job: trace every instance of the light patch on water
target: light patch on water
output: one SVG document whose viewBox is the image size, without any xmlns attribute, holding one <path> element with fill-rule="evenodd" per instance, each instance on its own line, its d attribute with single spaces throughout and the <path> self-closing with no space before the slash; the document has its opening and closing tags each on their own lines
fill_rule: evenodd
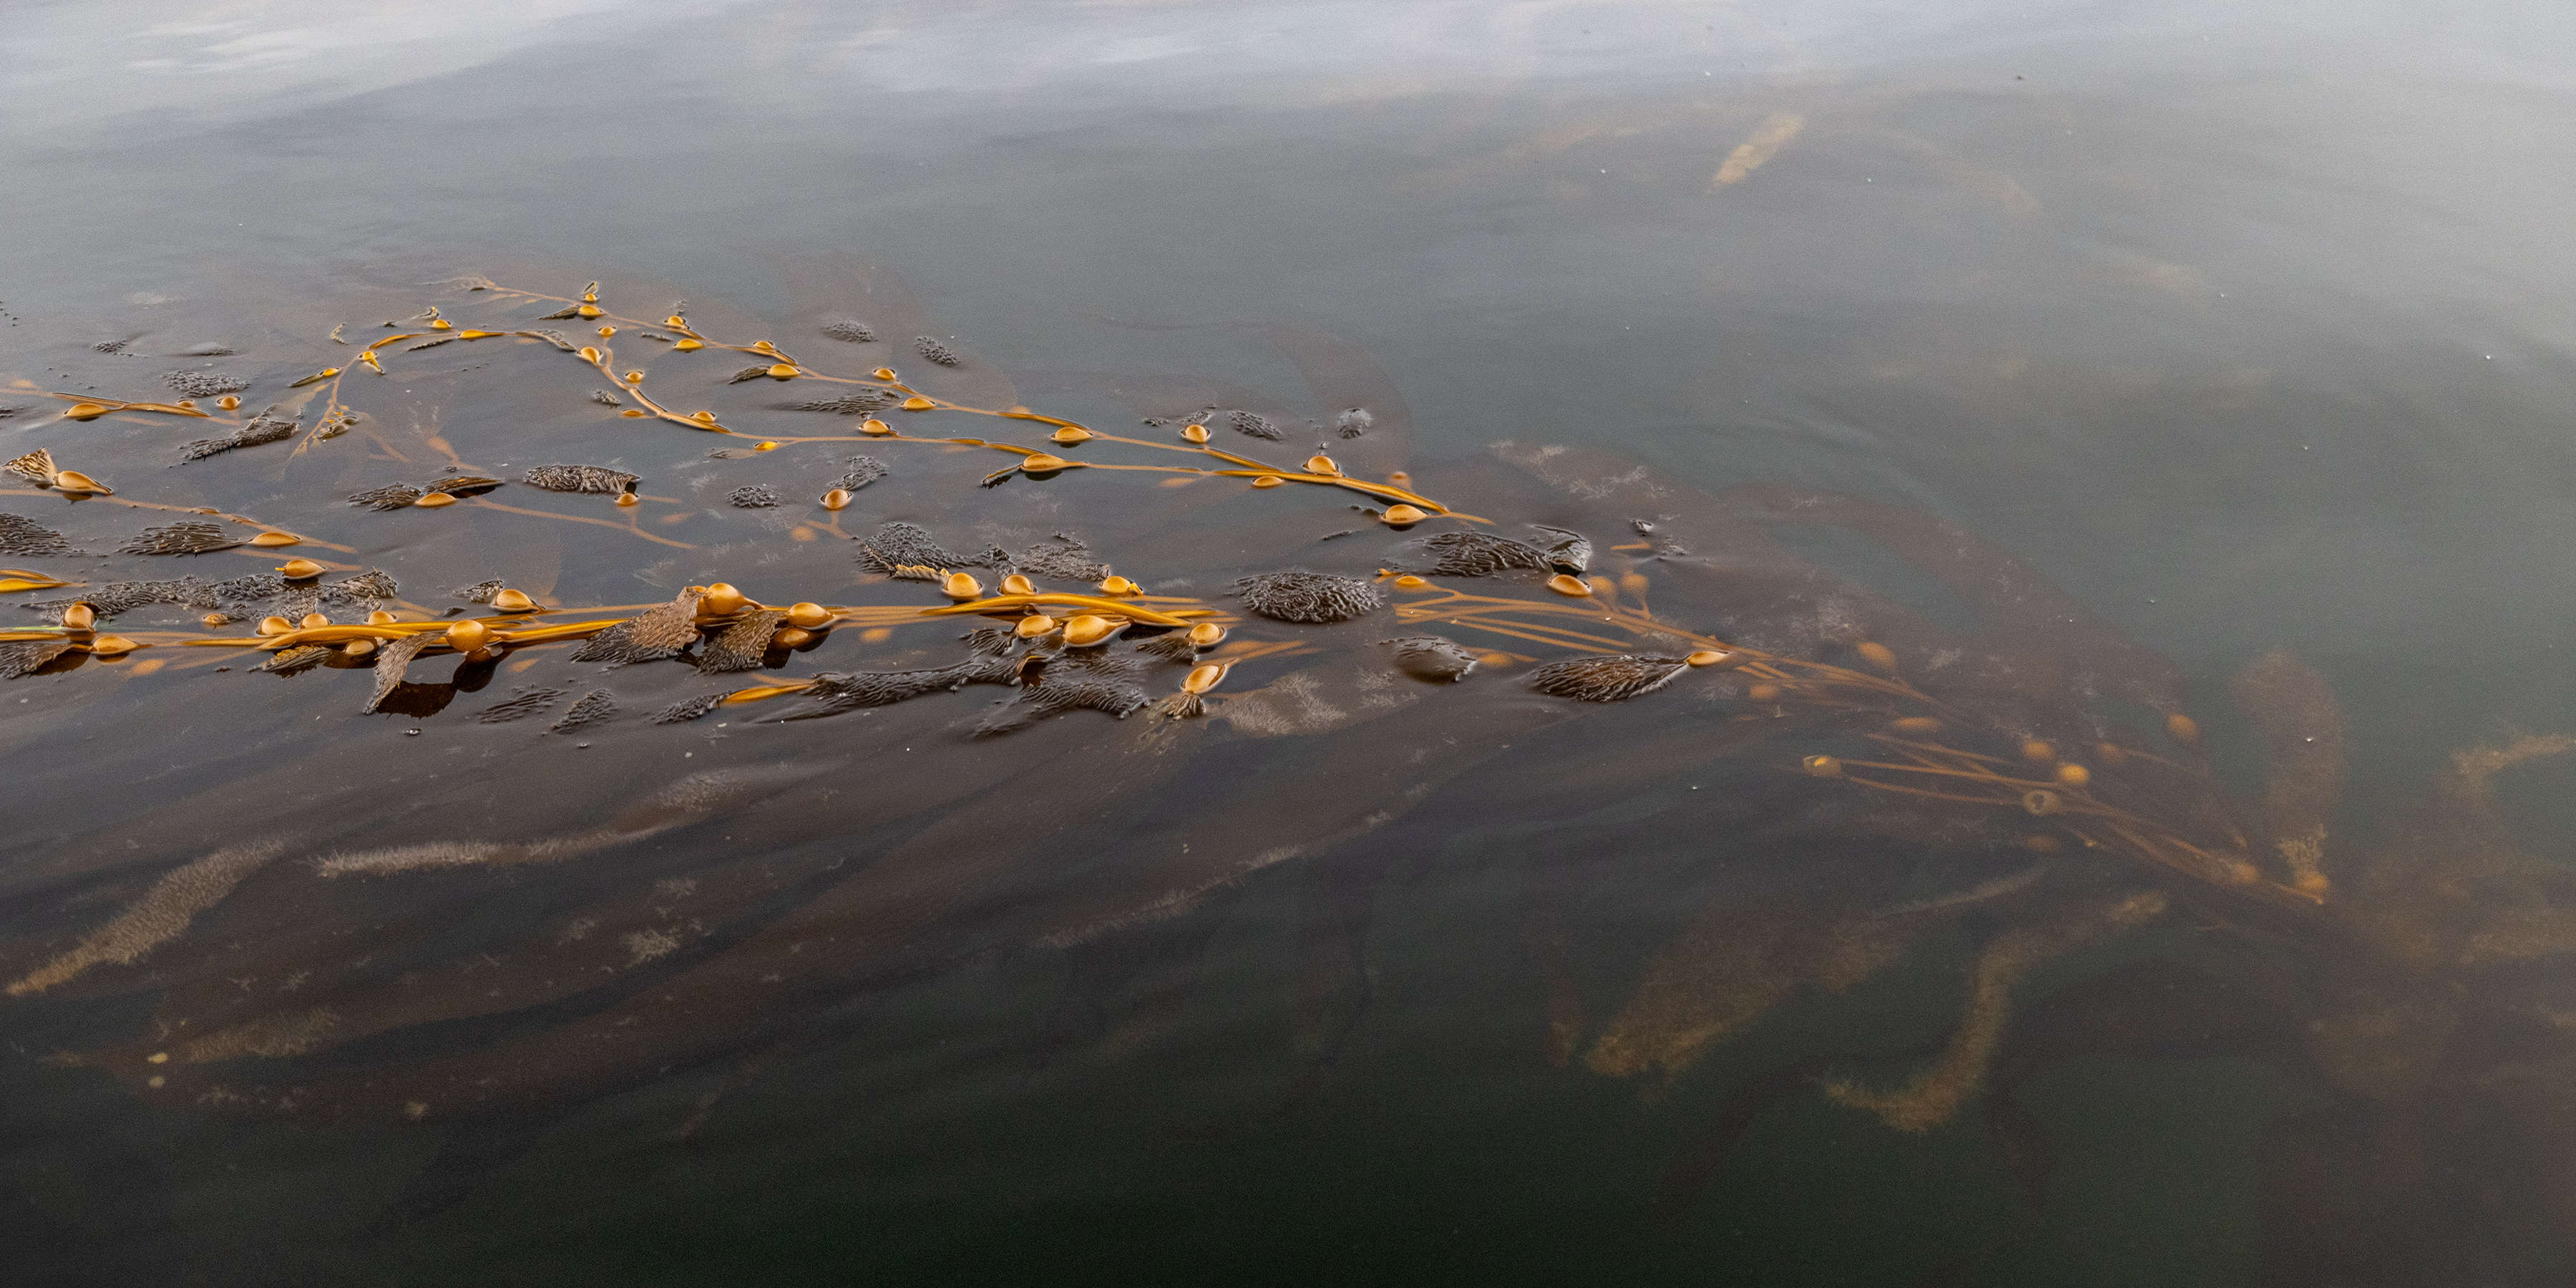
<svg viewBox="0 0 2576 1288">
<path fill-rule="evenodd" d="M 284 847 L 283 841 L 271 841 L 217 851 L 166 874 L 122 914 L 84 937 L 76 947 L 7 987 L 12 996 L 32 994 L 67 981 L 98 964 L 132 964 L 154 948 L 181 935 L 195 917 L 221 900 L 243 879 L 276 857 Z"/>
</svg>

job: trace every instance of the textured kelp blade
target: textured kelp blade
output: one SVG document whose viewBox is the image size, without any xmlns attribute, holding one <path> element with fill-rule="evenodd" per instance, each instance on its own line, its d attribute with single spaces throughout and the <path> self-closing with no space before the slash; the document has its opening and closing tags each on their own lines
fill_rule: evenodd
<svg viewBox="0 0 2576 1288">
<path fill-rule="evenodd" d="M 426 633 L 408 635 L 383 643 L 376 652 L 375 686 L 363 709 L 364 713 L 375 714 L 387 698 L 403 683 L 408 666 L 421 651 L 440 637 Z"/>
<path fill-rule="evenodd" d="M 784 610 L 751 610 L 711 638 L 697 657 L 698 670 L 708 673 L 724 673 L 757 669 L 763 662 L 772 638 L 786 618 Z"/>
<path fill-rule="evenodd" d="M 1291 571 L 1241 578 L 1234 587 L 1246 611 L 1285 622 L 1317 624 L 1350 620 L 1377 609 L 1384 601 L 1371 583 L 1354 578 L 1300 571 Z"/>
<path fill-rule="evenodd" d="M 702 593 L 693 589 L 628 621 L 606 629 L 594 636 L 572 655 L 574 661 L 602 661 L 618 666 L 675 657 L 698 639 L 695 617 Z"/>
<path fill-rule="evenodd" d="M 1428 564 L 1414 569 L 1428 575 L 1458 577 L 1483 577 L 1507 570 L 1549 571 L 1552 563 L 1547 552 L 1522 541 L 1477 531 L 1450 531 L 1430 535 L 1420 543 L 1432 555 Z"/>
<path fill-rule="evenodd" d="M 1597 702 L 1619 701 L 1655 691 L 1689 668 L 1685 658 L 1627 655 L 1592 655 L 1551 663 L 1531 670 L 1527 682 L 1540 693 Z"/>
<path fill-rule="evenodd" d="M 119 553 L 142 555 L 176 555 L 209 553 L 237 547 L 246 543 L 222 525 L 201 521 L 181 522 L 147 529 L 119 546 Z"/>
<path fill-rule="evenodd" d="M 1013 684 L 1019 680 L 1020 660 L 1000 657 L 976 657 L 947 667 L 893 672 L 824 673 L 805 692 L 802 706 L 777 718 L 784 721 L 812 719 L 865 708 L 890 705 L 934 693 L 952 691 L 969 684 Z"/>
<path fill-rule="evenodd" d="M 550 726 L 549 732 L 561 734 L 574 732 L 613 719 L 619 708 L 612 695 L 607 689 L 597 689 L 585 694 Z"/>
<path fill-rule="evenodd" d="M 0 555 L 31 557 L 52 556 L 77 553 L 62 535 L 20 515 L 0 512 Z"/>
<path fill-rule="evenodd" d="M 70 651 L 73 646 L 69 639 L 53 640 L 28 640 L 0 642 L 0 679 L 13 679 L 32 674 Z"/>
<path fill-rule="evenodd" d="M 638 475 L 603 466 L 582 464 L 552 464 L 528 468 L 521 480 L 528 485 L 547 491 L 594 494 L 614 494 L 632 489 L 639 481 Z"/>
</svg>

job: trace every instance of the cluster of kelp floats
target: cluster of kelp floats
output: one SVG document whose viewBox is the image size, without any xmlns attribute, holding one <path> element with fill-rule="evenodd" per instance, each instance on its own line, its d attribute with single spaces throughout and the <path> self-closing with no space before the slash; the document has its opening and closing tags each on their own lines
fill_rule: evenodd
<svg viewBox="0 0 2576 1288">
<path fill-rule="evenodd" d="M 1382 414 L 1346 406 L 1295 465 L 1215 446 L 1217 434 L 1284 443 L 1271 416 L 1214 401 L 1147 416 L 1154 439 L 936 392 L 941 372 L 978 365 L 928 334 L 911 346 L 935 370 L 909 381 L 888 364 L 856 373 L 671 312 L 656 321 L 616 314 L 597 287 L 557 297 L 474 279 L 363 347 L 347 360 L 247 380 L 198 378 L 173 402 L 77 395 L 8 468 L 30 485 L 4 493 L 188 514 L 122 544 L 119 555 L 294 552 L 278 567 L 223 580 L 84 581 L 89 558 L 33 516 L 0 514 L 1 588 L 50 620 L 0 633 L 0 672 L 74 701 L 92 663 L 164 685 L 207 670 L 358 671 L 346 710 L 420 716 L 423 668 L 658 666 L 765 676 L 661 705 L 651 723 L 686 725 L 753 703 L 787 721 L 938 706 L 915 700 L 986 685 L 1005 695 L 979 719 L 865 727 L 838 745 L 854 755 L 935 736 L 938 770 L 861 774 L 815 759 L 748 760 L 665 779 L 569 832 L 314 849 L 271 838 L 225 846 L 167 870 L 116 914 L 12 967 L 15 999 L 160 988 L 158 1031 L 63 1057 L 175 1102 L 245 1112 L 429 1118 L 568 1095 L 772 1041 L 820 996 L 1010 944 L 1072 946 L 1181 913 L 1270 864 L 1329 855 L 1443 793 L 1475 793 L 1590 713 L 1669 703 L 1675 766 L 1724 758 L 1845 806 L 1832 828 L 1886 833 L 1961 859 L 1956 888 L 1902 898 L 1888 881 L 1856 885 L 1871 902 L 1787 912 L 1718 900 L 1648 963 L 1626 1001 L 1595 1019 L 1565 967 L 1580 937 L 1551 897 L 1534 897 L 1530 941 L 1551 981 L 1549 1050 L 1604 1075 L 1673 1078 L 1804 988 L 1850 989 L 1947 927 L 1992 923 L 1969 964 L 1961 1023 L 1940 1050 L 1889 1079 L 1844 1065 L 1812 1072 L 1829 1095 L 1908 1131 L 1944 1124 L 2019 1066 L 2015 995 L 2038 966 L 2189 909 L 2276 986 L 2239 1035 L 2385 1113 L 2437 1116 L 2472 1102 L 2544 1140 L 2576 1142 L 2576 1054 L 2554 965 L 2576 948 L 2576 896 L 2557 868 L 2513 848 L 2488 789 L 2498 771 L 2576 745 L 2543 737 L 2464 754 L 2411 833 L 2365 854 L 2327 844 L 2342 776 L 2341 719 L 2321 677 L 2286 655 L 2249 669 L 2234 696 L 2267 742 L 2270 788 L 2244 806 L 2214 779 L 2178 674 L 2002 551 L 1929 516 L 1849 497 L 1762 486 L 1707 497 L 1580 450 L 1499 445 L 1489 466 L 1543 490 L 1552 522 L 1511 529 L 1436 499 L 1399 468 L 1373 479 L 1335 459 L 1388 437 Z M 183 461 L 331 452 L 334 439 L 397 433 L 367 408 L 369 382 L 485 348 L 508 354 L 449 374 L 490 381 L 520 362 L 578 363 L 612 422 L 715 441 L 718 461 L 824 445 L 1008 456 L 981 484 L 1079 487 L 1087 474 L 1161 474 L 1165 488 L 1303 489 L 1367 520 L 1325 541 L 1383 533 L 1387 546 L 1348 573 L 1226 567 L 1199 542 L 1160 543 L 1150 575 L 1117 574 L 1078 538 L 957 550 L 911 521 L 839 526 L 902 462 L 855 455 L 822 468 L 792 539 L 847 538 L 862 601 L 828 587 L 760 598 L 715 580 L 650 604 L 564 606 L 492 579 L 421 604 L 335 537 L 388 511 L 498 512 L 612 528 L 670 547 L 641 512 L 677 502 L 615 465 L 546 464 L 505 482 L 424 432 L 445 473 L 366 489 L 294 524 L 152 500 L 150 486 L 94 463 L 80 434 L 98 423 L 221 432 L 168 446 Z M 367 954 L 338 943 L 333 913 L 297 922 L 316 883 L 568 862 L 720 819 L 733 843 L 655 867 L 650 887 L 578 900 L 507 950 L 512 983 L 421 987 L 446 953 L 431 900 Z M 1977 614 L 1957 633 L 1804 561 L 1769 535 L 1780 524 L 1839 526 L 1903 556 Z M 1151 797 L 1214 739 L 1308 738 L 1323 750 L 1220 792 L 1194 816 L 1103 819 L 1098 801 Z M 753 382 L 828 391 L 780 409 L 858 419 L 851 434 L 753 433 L 690 396 Z M 305 1069 L 297 1061 L 420 1027 L 538 1013 L 557 1017 L 459 1050 Z M 1084 709 L 1120 718 L 1151 709 L 1144 721 L 1075 730 L 1087 772 L 1047 775 L 1060 756 L 983 739 Z M 956 641 L 950 657 L 905 670 L 805 668 L 906 633 Z M 821 844 L 790 802 L 829 799 L 836 817 L 899 819 L 882 843 Z M 896 429 L 960 416 L 1015 422 L 1034 444 Z M 915 932 L 1005 903 L 1017 919 L 944 947 Z M 867 323 L 822 315 L 799 350 L 880 344 Z M 195 923 L 235 912 L 280 933 L 188 948 Z M 485 724 L 547 712 L 571 690 L 539 686 L 485 708 Z M 575 700 L 552 728 L 593 733 L 617 715 L 604 687 Z M 505 486 L 572 497 L 588 514 L 501 504 Z M 1027 855 L 1085 853 L 1081 890 Z M 792 509 L 767 485 L 734 490 L 742 511 Z M 193 631 L 112 623 L 157 611 L 198 618 Z M 2327 1131 L 2301 1157 L 2322 1168 L 2352 1141 Z M 279 399 L 250 416 L 238 394 L 270 382 Z M 1096 855 L 1165 855 L 1104 872 Z M 1527 800 L 1590 781 L 1552 774 Z M 2576 1213 L 2576 1174 L 2549 1180 Z M 1308 337 L 1281 347 L 1348 360 Z M 619 358 L 620 335 L 656 356 Z"/>
</svg>

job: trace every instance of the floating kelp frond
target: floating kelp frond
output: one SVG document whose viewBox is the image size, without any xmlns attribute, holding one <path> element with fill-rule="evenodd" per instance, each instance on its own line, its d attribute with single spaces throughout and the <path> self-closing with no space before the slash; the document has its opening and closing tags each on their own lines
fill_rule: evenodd
<svg viewBox="0 0 2576 1288">
<path fill-rule="evenodd" d="M 1392 649 L 1395 665 L 1409 675 L 1426 681 L 1453 682 L 1464 678 L 1478 665 L 1479 657 L 1449 639 L 1437 636 L 1415 636 L 1379 641 Z"/>
<path fill-rule="evenodd" d="M 1095 582 L 1109 575 L 1109 566 L 1092 558 L 1088 545 L 1078 538 L 1059 532 L 1048 541 L 1031 546 L 1018 558 L 1018 571 L 1049 579 L 1082 582 Z"/>
<path fill-rule="evenodd" d="M 334 652 L 330 647 L 319 645 L 299 645 L 280 650 L 254 669 L 261 672 L 284 675 L 298 674 L 326 660 Z"/>
<path fill-rule="evenodd" d="M 1579 575 L 1587 571 L 1594 551 L 1590 540 L 1582 534 L 1559 528 L 1533 524 L 1531 528 L 1555 538 L 1546 547 L 1547 556 L 1557 572 Z"/>
<path fill-rule="evenodd" d="M 612 694 L 606 689 L 597 689 L 586 694 L 575 702 L 549 729 L 550 733 L 561 734 L 568 733 L 613 719 L 619 709 Z"/>
<path fill-rule="evenodd" d="M 0 642 L 0 679 L 14 679 L 33 674 L 74 648 L 75 642 L 67 637 L 52 639 L 38 639 Z"/>
<path fill-rule="evenodd" d="M 479 713 L 476 718 L 477 723 L 486 724 L 509 723 L 544 713 L 564 696 L 566 690 L 544 687 L 525 688 Z"/>
<path fill-rule="evenodd" d="M 1527 680 L 1538 692 L 1596 702 L 1624 700 L 1657 690 L 1690 667 L 1686 658 L 1632 655 L 1590 655 L 1547 664 L 1531 670 Z"/>
<path fill-rule="evenodd" d="M 1554 565 L 1547 551 L 1519 540 L 1476 531 L 1448 531 L 1425 538 L 1419 543 L 1434 556 L 1431 565 L 1418 571 L 1434 576 L 1481 577 L 1507 570 L 1551 571 Z"/>
<path fill-rule="evenodd" d="M 775 489 L 766 485 L 748 485 L 732 491 L 728 497 L 728 503 L 734 507 L 752 509 L 777 507 L 781 502 L 781 496 Z"/>
<path fill-rule="evenodd" d="M 726 378 L 725 384 L 741 383 L 766 376 L 770 373 L 771 368 L 769 364 L 760 364 L 739 369 Z"/>
<path fill-rule="evenodd" d="M 248 387 L 248 382 L 242 378 L 220 373 L 182 370 L 164 373 L 163 382 L 177 392 L 189 398 L 212 398 L 241 391 Z"/>
<path fill-rule="evenodd" d="M 895 399 L 888 391 L 862 387 L 832 397 L 812 399 L 787 405 L 789 409 L 847 415 L 863 414 L 880 410 L 892 405 Z"/>
<path fill-rule="evenodd" d="M 823 673 L 803 692 L 808 701 L 803 707 L 776 718 L 783 721 L 813 719 L 859 709 L 888 705 L 939 692 L 953 691 L 968 684 L 1017 684 L 1020 670 L 1018 659 L 977 657 L 943 668 L 890 672 Z"/>
<path fill-rule="evenodd" d="M 580 464 L 552 464 L 529 468 L 521 481 L 532 487 L 555 492 L 610 495 L 631 490 L 641 481 L 637 475 L 603 466 Z"/>
<path fill-rule="evenodd" d="M 349 495 L 346 499 L 347 504 L 356 505 L 378 511 L 389 511 L 408 507 L 425 495 L 425 490 L 409 484 L 398 483 L 384 486 Z"/>
<path fill-rule="evenodd" d="M 845 471 L 835 483 L 834 487 L 841 490 L 854 492 L 890 474 L 889 467 L 882 461 L 866 455 L 858 455 L 847 458 Z"/>
<path fill-rule="evenodd" d="M 981 627 L 970 631 L 961 637 L 971 653 L 981 656 L 999 657 L 1009 655 L 1017 641 L 1013 632 L 991 627 Z"/>
<path fill-rule="evenodd" d="M 389 511 L 424 502 L 431 497 L 454 497 L 476 495 L 502 486 L 502 480 L 485 476 L 457 475 L 434 480 L 422 486 L 400 483 L 377 488 L 350 495 L 346 503 L 380 511 Z M 435 504 L 448 504 L 441 500 Z"/>
<path fill-rule="evenodd" d="M 1260 414 L 1243 410 L 1237 410 L 1229 413 L 1227 424 L 1234 430 L 1247 436 L 1268 441 L 1281 441 L 1285 436 L 1274 423 Z"/>
<path fill-rule="evenodd" d="M 774 636 L 788 615 L 784 610 L 761 609 L 749 612 L 712 637 L 698 655 L 697 667 L 703 673 L 724 673 L 753 670 L 761 666 Z"/>
<path fill-rule="evenodd" d="M 399 593 L 398 583 L 391 575 L 379 569 L 369 569 L 361 573 L 317 587 L 315 593 L 321 603 L 340 605 L 361 605 L 373 608 L 379 602 L 395 599 Z M 229 585 L 246 579 L 233 579 L 217 586 Z"/>
<path fill-rule="evenodd" d="M 497 593 L 505 587 L 505 583 L 497 579 L 491 579 L 449 592 L 452 598 L 471 603 L 489 604 Z"/>
<path fill-rule="evenodd" d="M 298 420 L 278 418 L 270 412 L 263 412 L 230 435 L 221 438 L 194 440 L 181 448 L 181 462 L 197 461 L 226 451 L 280 441 L 292 437 L 298 427 Z"/>
<path fill-rule="evenodd" d="M 962 358 L 950 347 L 936 338 L 924 335 L 915 337 L 914 350 L 927 360 L 945 367 L 957 367 L 962 365 Z"/>
<path fill-rule="evenodd" d="M 695 618 L 703 592 L 693 586 L 671 601 L 602 631 L 588 640 L 572 656 L 572 661 L 605 661 L 614 667 L 675 657 L 699 638 Z"/>
<path fill-rule="evenodd" d="M 824 323 L 819 329 L 819 333 L 828 338 L 847 343 L 869 343 L 877 339 L 874 330 L 856 321 L 837 320 Z"/>
<path fill-rule="evenodd" d="M 859 557 L 862 564 L 876 572 L 899 575 L 902 568 L 931 568 L 984 567 L 999 570 L 1009 567 L 1008 555 L 996 546 L 980 554 L 964 555 L 944 549 L 920 526 L 898 520 L 882 524 L 876 533 L 862 542 Z"/>
<path fill-rule="evenodd" d="M 40 448 L 19 456 L 0 466 L 0 470 L 25 478 L 42 486 L 49 486 L 59 472 L 48 450 Z"/>
<path fill-rule="evenodd" d="M 184 521 L 178 523 L 147 529 L 119 545 L 119 553 L 137 555 L 183 555 L 209 553 L 245 545 L 245 540 L 236 537 L 223 525 L 200 521 Z"/>
<path fill-rule="evenodd" d="M 74 948 L 8 985 L 8 994 L 22 997 L 67 982 L 93 967 L 104 964 L 131 965 L 157 947 L 180 936 L 196 916 L 222 900 L 245 878 L 275 858 L 284 848 L 281 842 L 269 841 L 219 850 L 167 873 L 119 916 L 86 935 Z"/>
<path fill-rule="evenodd" d="M 376 654 L 374 687 L 362 710 L 362 714 L 375 714 L 385 700 L 402 684 L 409 665 L 423 649 L 440 638 L 436 635 L 424 633 L 404 636 L 381 644 Z"/>
<path fill-rule="evenodd" d="M 619 407 L 625 404 L 614 394 L 606 390 L 594 390 L 590 395 L 591 400 L 602 405 L 613 407 Z"/>
<path fill-rule="evenodd" d="M 564 352 L 576 352 L 580 347 L 559 332 L 548 329 L 529 329 L 524 334 L 545 340 Z"/>
<path fill-rule="evenodd" d="M 1243 577 L 1234 583 L 1237 594 L 1247 611 L 1276 620 L 1301 623 L 1330 623 L 1354 619 L 1378 608 L 1383 603 L 1376 589 L 1368 582 L 1352 578 L 1301 571 L 1292 571 Z"/>
<path fill-rule="evenodd" d="M 36 557 L 78 554 L 61 534 L 16 514 L 0 513 L 0 555 Z"/>
<path fill-rule="evenodd" d="M 158 605 L 175 605 L 199 609 L 213 609 L 219 606 L 216 591 L 205 582 L 190 577 L 168 581 L 106 583 L 84 589 L 76 599 L 31 602 L 23 606 L 31 610 L 57 615 L 73 602 L 89 603 L 101 619 L 109 618 L 136 608 Z"/>
<path fill-rule="evenodd" d="M 1025 686 L 1015 700 L 990 714 L 975 727 L 974 736 L 985 737 L 1010 732 L 1061 712 L 1078 709 L 1099 710 L 1120 719 L 1151 704 L 1151 698 L 1142 688 L 1126 679 L 1078 673 L 1068 677 L 1049 677 Z"/>
<path fill-rule="evenodd" d="M 729 695 L 721 692 L 697 696 L 670 705 L 655 713 L 651 720 L 652 724 L 663 725 L 691 722 L 722 706 Z"/>
<path fill-rule="evenodd" d="M 1134 650 L 1141 655 L 1177 662 L 1194 661 L 1200 650 L 1186 631 L 1172 631 L 1137 643 Z"/>
</svg>

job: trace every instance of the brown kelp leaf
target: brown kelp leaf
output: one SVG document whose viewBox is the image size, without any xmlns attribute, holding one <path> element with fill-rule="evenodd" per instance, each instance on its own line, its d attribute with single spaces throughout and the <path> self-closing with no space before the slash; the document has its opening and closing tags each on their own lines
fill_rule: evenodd
<svg viewBox="0 0 2576 1288">
<path fill-rule="evenodd" d="M 0 642 L 0 679 L 20 678 L 34 673 L 72 649 L 72 642 L 67 638 Z"/>
<path fill-rule="evenodd" d="M 842 490 L 854 492 L 887 475 L 890 471 L 888 466 L 878 459 L 864 455 L 856 455 L 847 459 L 845 473 L 835 482 L 834 487 Z"/>
<path fill-rule="evenodd" d="M 584 643 L 572 656 L 573 661 L 600 661 L 619 666 L 674 657 L 699 638 L 695 618 L 703 591 L 692 586 L 670 602 L 604 630 Z"/>
<path fill-rule="evenodd" d="M 1528 543 L 1483 532 L 1456 531 L 1434 534 L 1419 543 L 1433 554 L 1432 564 L 1414 571 L 1436 576 L 1479 577 L 1507 570 L 1549 571 L 1552 565 L 1546 552 Z"/>
<path fill-rule="evenodd" d="M 525 484 L 544 490 L 558 492 L 596 494 L 615 494 L 633 489 L 640 481 L 637 475 L 603 466 L 580 464 L 552 464 L 529 468 L 522 477 Z"/>
<path fill-rule="evenodd" d="M 1245 610 L 1276 620 L 1304 623 L 1329 623 L 1353 619 L 1381 607 L 1382 600 L 1376 588 L 1368 582 L 1347 577 L 1301 571 L 1292 571 L 1243 577 L 1233 584 Z"/>
<path fill-rule="evenodd" d="M 1464 679 L 1478 663 L 1478 656 L 1445 637 L 1425 635 L 1379 641 L 1393 650 L 1393 658 L 1398 668 L 1414 678 L 1437 682 L 1452 682 Z"/>
<path fill-rule="evenodd" d="M 1285 436 L 1274 423 L 1260 414 L 1245 410 L 1237 410 L 1229 413 L 1227 424 L 1236 431 L 1251 437 L 1268 441 L 1281 441 Z"/>
<path fill-rule="evenodd" d="M 806 704 L 776 719 L 786 721 L 818 718 L 852 710 L 889 705 L 933 693 L 952 691 L 969 684 L 1017 684 L 1020 678 L 1021 658 L 974 657 L 948 667 L 897 672 L 822 673 L 804 692 Z"/>
<path fill-rule="evenodd" d="M 610 692 L 604 689 L 597 689 L 586 694 L 578 700 L 549 728 L 549 732 L 559 734 L 571 732 L 615 718 L 618 708 Z"/>
<path fill-rule="evenodd" d="M 1010 560 L 1006 553 L 996 547 L 979 554 L 962 554 L 950 551 L 939 545 L 926 530 L 914 524 L 896 521 L 882 524 L 877 532 L 862 542 L 859 557 L 863 565 L 876 572 L 899 575 L 898 569 L 915 568 L 948 569 L 977 566 L 998 569 L 1008 567 Z"/>
<path fill-rule="evenodd" d="M 655 713 L 650 723 L 662 725 L 690 722 L 700 718 L 723 705 L 729 693 L 719 692 L 694 697 L 672 704 Z"/>
<path fill-rule="evenodd" d="M 35 482 L 42 486 L 49 486 L 58 471 L 48 450 L 40 448 L 10 460 L 0 468 Z"/>
<path fill-rule="evenodd" d="M 722 673 L 757 669 L 762 663 L 773 637 L 787 616 L 784 610 L 761 609 L 750 612 L 715 635 L 697 657 L 698 670 L 708 673 Z"/>
<path fill-rule="evenodd" d="M 525 688 L 476 715 L 477 723 L 486 724 L 508 723 L 543 713 L 564 696 L 565 690 L 542 687 Z"/>
<path fill-rule="evenodd" d="M 423 490 L 408 484 L 397 483 L 360 492 L 347 497 L 347 503 L 379 511 L 389 511 L 404 508 L 414 503 L 424 494 Z"/>
<path fill-rule="evenodd" d="M 1564 660 L 1533 669 L 1527 680 L 1540 693 L 1598 702 L 1623 700 L 1655 691 L 1689 668 L 1686 658 L 1636 655 L 1591 655 Z"/>
<path fill-rule="evenodd" d="M 373 714 L 404 680 L 407 667 L 422 650 L 439 637 L 430 633 L 418 633 L 387 641 L 377 650 L 375 666 L 375 687 L 361 713 Z"/>
<path fill-rule="evenodd" d="M 892 405 L 895 400 L 891 393 L 873 388 L 862 388 L 831 397 L 813 399 L 785 405 L 788 409 L 847 415 L 863 414 L 880 410 Z"/>
<path fill-rule="evenodd" d="M 0 554 L 16 556 L 50 556 L 76 553 L 62 535 L 21 516 L 0 512 Z"/>
<path fill-rule="evenodd" d="M 275 417 L 273 410 L 259 415 L 230 435 L 219 438 L 195 440 L 185 445 L 180 453 L 182 462 L 196 461 L 222 452 L 279 441 L 292 437 L 298 426 L 297 420 Z"/>
<path fill-rule="evenodd" d="M 325 661 L 335 651 L 323 645 L 301 645 L 280 650 L 254 669 L 261 672 L 284 675 L 297 674 Z"/>
<path fill-rule="evenodd" d="M 201 521 L 184 521 L 179 523 L 146 529 L 119 546 L 119 553 L 141 555 L 180 555 L 208 553 L 242 546 L 246 543 L 222 525 Z"/>
<path fill-rule="evenodd" d="M 165 384 L 184 396 L 191 398 L 212 398 L 246 389 L 248 382 L 241 378 L 222 373 L 178 370 L 166 373 L 163 377 Z"/>
</svg>

